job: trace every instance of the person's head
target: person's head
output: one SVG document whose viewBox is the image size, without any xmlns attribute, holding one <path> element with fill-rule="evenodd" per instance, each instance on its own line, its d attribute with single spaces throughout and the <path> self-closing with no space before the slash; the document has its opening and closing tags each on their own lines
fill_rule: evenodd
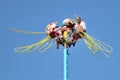
<svg viewBox="0 0 120 80">
<path fill-rule="evenodd" d="M 76 16 L 76 20 L 78 24 L 80 24 L 82 20 L 80 17 Z"/>
<path fill-rule="evenodd" d="M 72 24 L 74 23 L 73 19 L 69 18 L 67 18 L 63 21 L 63 25 L 67 25 Z"/>
<path fill-rule="evenodd" d="M 47 27 L 48 29 L 56 27 L 57 23 L 58 22 L 53 22 L 47 25 Z"/>
<path fill-rule="evenodd" d="M 51 30 L 52 30 L 57 26 L 57 22 L 53 22 L 49 24 L 48 24 L 46 28 L 46 32 L 51 32 Z"/>
</svg>

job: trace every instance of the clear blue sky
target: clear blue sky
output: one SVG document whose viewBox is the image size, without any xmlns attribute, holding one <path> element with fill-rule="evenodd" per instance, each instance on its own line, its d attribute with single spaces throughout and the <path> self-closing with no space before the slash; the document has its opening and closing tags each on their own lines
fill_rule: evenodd
<svg viewBox="0 0 120 80">
<path fill-rule="evenodd" d="M 0 80 L 63 80 L 63 49 L 61 46 L 59 50 L 57 50 L 55 44 L 49 49 L 46 52 L 42 53 L 36 51 L 32 53 L 26 53 L 22 54 L 16 53 L 13 50 L 15 47 L 27 45 L 37 42 L 45 37 L 45 35 L 31 35 L 15 33 L 11 32 L 7 30 L 8 27 L 12 27 L 18 29 L 33 31 L 45 31 L 45 29 L 46 25 L 50 23 L 50 22 L 57 21 L 60 26 L 61 24 L 63 19 L 69 17 L 73 18 L 75 13 L 84 19 L 87 25 L 87 33 L 108 44 L 112 46 L 114 50 L 113 51 L 113 55 L 109 58 L 106 57 L 101 53 L 98 58 L 96 55 L 92 55 L 82 40 L 79 40 L 79 41 L 75 48 L 73 48 L 69 49 L 70 54 L 69 59 L 69 80 L 120 80 L 120 35 L 119 37 L 120 31 L 120 0 L 1 0 L 0 3 L 0 58 Z"/>
</svg>

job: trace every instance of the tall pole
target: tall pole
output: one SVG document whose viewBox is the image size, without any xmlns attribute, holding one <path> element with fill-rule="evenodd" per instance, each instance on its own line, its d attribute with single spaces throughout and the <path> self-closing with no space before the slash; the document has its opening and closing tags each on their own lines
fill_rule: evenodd
<svg viewBox="0 0 120 80">
<path fill-rule="evenodd" d="M 68 80 L 68 50 L 67 46 L 68 40 L 68 35 L 67 31 L 64 31 L 63 35 L 66 42 L 64 45 L 64 80 Z"/>
<path fill-rule="evenodd" d="M 68 80 L 68 59 L 67 48 L 64 48 L 64 80 Z"/>
</svg>

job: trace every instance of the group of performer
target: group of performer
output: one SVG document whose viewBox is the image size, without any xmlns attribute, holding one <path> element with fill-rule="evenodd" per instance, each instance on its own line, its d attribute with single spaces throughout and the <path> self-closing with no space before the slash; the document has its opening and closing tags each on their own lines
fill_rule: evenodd
<svg viewBox="0 0 120 80">
<path fill-rule="evenodd" d="M 67 48 L 70 47 L 71 47 L 71 45 L 75 46 L 75 45 L 78 40 L 79 39 L 83 37 L 84 36 L 83 32 L 86 32 L 86 25 L 84 21 L 80 17 L 76 16 L 75 15 L 75 19 L 70 18 L 66 18 L 65 21 L 64 19 L 62 25 L 60 26 L 57 25 L 57 22 L 53 22 L 47 25 L 46 29 L 46 33 L 52 38 L 55 39 L 55 40 L 57 44 L 57 49 L 59 49 L 59 45 L 61 45 Z"/>
</svg>

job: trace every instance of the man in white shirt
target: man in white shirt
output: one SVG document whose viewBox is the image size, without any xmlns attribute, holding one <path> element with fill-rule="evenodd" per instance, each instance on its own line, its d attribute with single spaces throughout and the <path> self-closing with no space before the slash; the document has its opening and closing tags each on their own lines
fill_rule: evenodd
<svg viewBox="0 0 120 80">
<path fill-rule="evenodd" d="M 73 33 L 72 32 L 72 37 L 71 35 L 70 41 L 68 45 L 69 45 L 70 48 L 71 44 L 72 44 L 74 47 L 78 39 L 83 38 L 84 34 L 81 32 L 86 32 L 86 24 L 85 23 L 80 17 L 76 16 L 76 23 L 74 29 L 75 29 Z"/>
</svg>

